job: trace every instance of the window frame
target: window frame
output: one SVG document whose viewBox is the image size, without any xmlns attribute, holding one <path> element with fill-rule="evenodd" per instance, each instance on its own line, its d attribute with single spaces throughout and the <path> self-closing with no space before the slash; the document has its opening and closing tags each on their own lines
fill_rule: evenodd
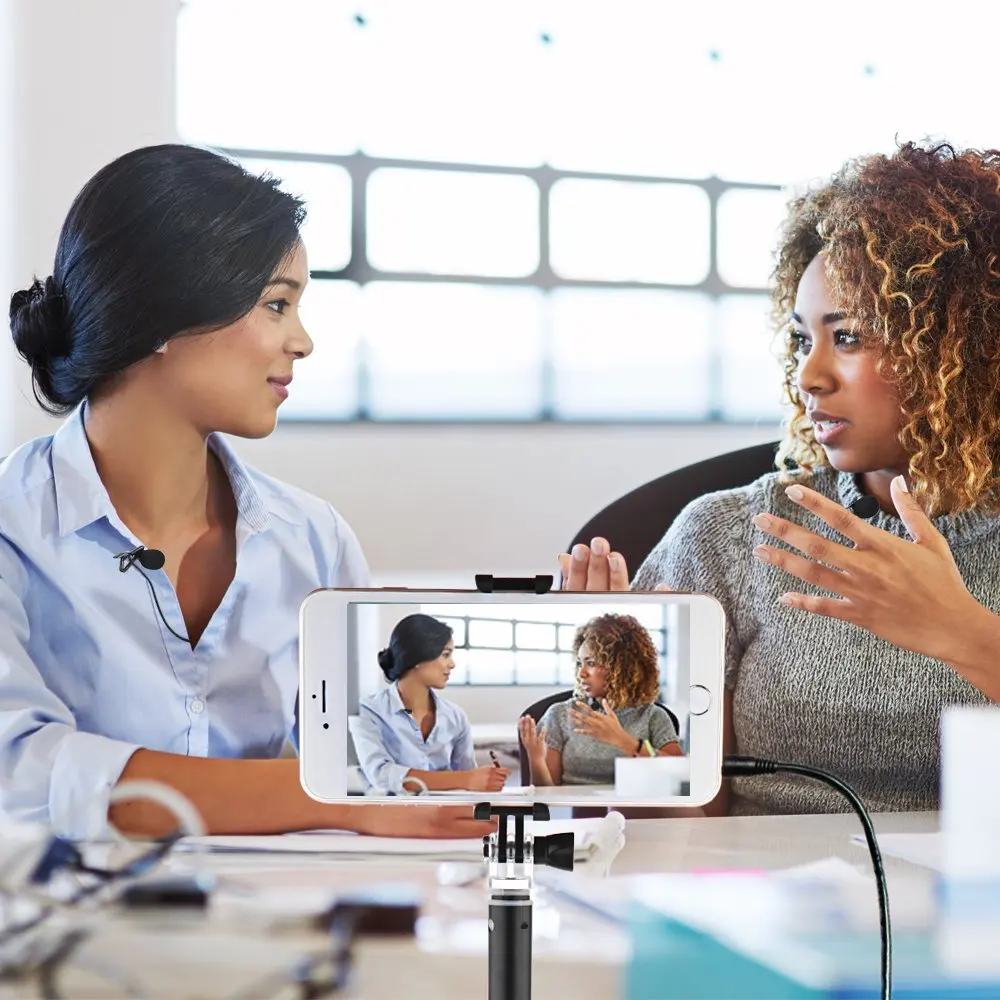
<svg viewBox="0 0 1000 1000">
<path fill-rule="evenodd" d="M 766 295 L 768 287 L 736 285 L 724 281 L 718 270 L 718 208 L 720 197 L 732 190 L 782 191 L 782 184 L 728 181 L 716 177 L 698 178 L 557 169 L 546 165 L 531 167 L 374 157 L 364 153 L 332 154 L 226 147 L 219 150 L 234 159 L 334 165 L 347 170 L 351 185 L 350 261 L 338 270 L 313 269 L 312 281 L 349 281 L 361 286 L 374 282 L 438 283 L 528 287 L 550 292 L 559 289 L 659 290 L 702 294 L 713 302 L 730 295 Z M 515 175 L 531 179 L 539 189 L 539 263 L 534 273 L 516 278 L 471 274 L 436 274 L 408 271 L 387 271 L 374 267 L 368 259 L 366 245 L 368 180 L 375 171 L 386 168 L 422 171 Z M 696 284 L 567 278 L 556 274 L 550 263 L 549 193 L 557 182 L 569 179 L 657 185 L 667 184 L 701 188 L 709 198 L 709 267 L 705 278 Z M 697 426 L 711 424 L 730 426 L 758 426 L 764 417 L 726 416 L 723 394 L 723 356 L 721 338 L 717 333 L 710 341 L 708 403 L 704 415 L 690 418 L 637 416 L 576 417 L 561 415 L 554 404 L 555 373 L 549 344 L 542 344 L 541 403 L 535 416 L 524 418 L 461 416 L 382 418 L 373 415 L 368 400 L 369 374 L 362 356 L 355 372 L 358 404 L 351 413 L 326 417 L 290 413 L 285 421 L 299 425 L 370 424 L 378 426 L 407 425 L 509 425 L 564 424 L 574 426 Z"/>
</svg>

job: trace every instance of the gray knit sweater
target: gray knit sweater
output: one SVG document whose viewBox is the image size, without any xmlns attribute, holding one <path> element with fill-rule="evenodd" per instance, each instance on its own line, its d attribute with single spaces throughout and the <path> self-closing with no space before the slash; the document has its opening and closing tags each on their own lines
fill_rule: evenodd
<svg viewBox="0 0 1000 1000">
<path fill-rule="evenodd" d="M 649 590 L 662 583 L 676 590 L 710 593 L 722 603 L 727 615 L 726 684 L 733 692 L 733 721 L 738 752 L 824 767 L 852 785 L 872 811 L 900 811 L 938 808 L 941 708 L 952 703 L 985 704 L 988 699 L 941 662 L 900 649 L 854 625 L 783 606 L 777 600 L 788 589 L 810 594 L 823 592 L 755 559 L 753 546 L 765 541 L 781 546 L 751 524 L 753 515 L 764 511 L 807 526 L 819 534 L 843 542 L 843 537 L 787 498 L 775 472 L 744 488 L 709 494 L 689 503 L 638 571 L 632 588 Z M 969 591 L 990 610 L 1000 613 L 1000 515 L 981 510 L 936 518 L 933 524 L 946 538 Z M 831 812 L 849 808 L 835 793 L 807 779 L 779 776 L 734 779 L 730 811 L 736 814 Z M 811 488 L 846 505 L 862 495 L 853 475 L 822 469 L 806 482 Z M 899 518 L 880 513 L 871 523 L 893 534 L 909 538 Z"/>
</svg>

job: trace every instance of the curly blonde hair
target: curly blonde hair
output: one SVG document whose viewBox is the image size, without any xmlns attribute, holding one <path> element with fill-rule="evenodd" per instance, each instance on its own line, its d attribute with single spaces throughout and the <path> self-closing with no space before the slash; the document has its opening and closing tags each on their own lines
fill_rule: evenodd
<svg viewBox="0 0 1000 1000">
<path fill-rule="evenodd" d="M 827 255 L 827 273 L 837 302 L 856 322 L 861 342 L 878 350 L 877 372 L 893 386 L 901 406 L 900 444 L 908 456 L 911 490 L 928 514 L 957 513 L 981 505 L 1000 484 L 1000 150 L 957 150 L 948 144 L 926 145 L 907 143 L 891 156 L 877 155 L 851 160 L 826 184 L 790 202 L 773 276 L 772 313 L 777 329 L 788 337 L 783 358 L 785 392 L 793 409 L 777 459 L 780 469 L 791 459 L 806 477 L 828 460 L 816 440 L 795 380 L 798 361 L 789 329 L 797 288 L 807 266 L 820 251 Z"/>
<path fill-rule="evenodd" d="M 659 656 L 648 630 L 634 616 L 609 613 L 595 617 L 576 630 L 572 650 L 575 660 L 581 646 L 586 642 L 592 647 L 595 661 L 607 668 L 607 701 L 614 710 L 655 703 L 659 692 Z M 579 667 L 577 667 L 575 694 L 581 698 L 585 697 L 579 683 Z"/>
</svg>

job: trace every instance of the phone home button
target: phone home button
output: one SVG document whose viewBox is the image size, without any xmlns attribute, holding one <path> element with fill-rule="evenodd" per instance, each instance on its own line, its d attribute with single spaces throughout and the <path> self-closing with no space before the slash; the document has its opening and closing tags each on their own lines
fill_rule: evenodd
<svg viewBox="0 0 1000 1000">
<path fill-rule="evenodd" d="M 703 685 L 692 685 L 690 688 L 689 701 L 689 710 L 691 715 L 699 716 L 705 714 L 710 708 L 712 701 L 711 693 Z"/>
</svg>

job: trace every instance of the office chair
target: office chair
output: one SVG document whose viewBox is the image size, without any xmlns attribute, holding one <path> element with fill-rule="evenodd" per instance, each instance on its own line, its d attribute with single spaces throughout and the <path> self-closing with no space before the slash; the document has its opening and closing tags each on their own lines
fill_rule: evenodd
<svg viewBox="0 0 1000 1000">
<path fill-rule="evenodd" d="M 602 537 L 608 540 L 613 550 L 623 554 L 630 574 L 634 574 L 665 533 L 681 510 L 691 501 L 708 493 L 747 485 L 767 473 L 775 470 L 775 458 L 778 442 L 771 442 L 724 454 L 675 470 L 637 488 L 609 504 L 580 529 L 567 551 L 580 542 L 589 545 L 593 537 Z"/>
<path fill-rule="evenodd" d="M 532 704 L 521 713 L 521 717 L 531 716 L 537 724 L 550 706 L 557 703 L 568 700 L 572 697 L 574 691 L 568 690 L 548 696 Z M 522 786 L 530 784 L 530 768 L 520 735 L 518 733 L 518 742 L 521 782 Z M 659 702 L 655 703 L 667 712 L 678 734 L 681 733 L 679 719 L 671 709 Z"/>
</svg>

